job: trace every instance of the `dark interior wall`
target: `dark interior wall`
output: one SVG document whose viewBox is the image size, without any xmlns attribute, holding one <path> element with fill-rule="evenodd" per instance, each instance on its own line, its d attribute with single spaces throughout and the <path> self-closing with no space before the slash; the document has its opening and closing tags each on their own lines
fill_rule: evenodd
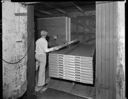
<svg viewBox="0 0 128 99">
<path fill-rule="evenodd" d="M 94 15 L 91 15 L 79 16 L 71 18 L 71 39 L 75 39 L 76 38 L 80 40 L 81 42 L 85 44 L 86 43 L 94 43 L 95 42 L 96 24 L 95 12 L 93 10 Z"/>
<path fill-rule="evenodd" d="M 95 35 L 96 31 L 95 33 L 96 27 L 96 20 L 95 15 L 85 15 L 86 16 L 81 16 L 71 17 L 71 40 L 75 39 L 79 39 L 82 43 L 94 43 L 95 41 Z M 38 34 L 37 32 L 38 36 L 36 36 L 38 39 L 39 35 L 39 32 Z M 36 26 L 38 26 L 37 23 Z M 95 12 L 93 13 L 95 14 Z M 56 25 L 55 23 L 54 25 Z"/>
<path fill-rule="evenodd" d="M 63 16 L 61 12 L 60 15 L 58 12 L 57 17 L 65 16 L 66 18 L 66 16 L 70 18 L 71 18 L 71 40 L 75 39 L 79 39 L 82 43 L 95 43 L 96 23 L 96 10 L 95 3 L 93 3 L 88 5 L 82 6 L 81 7 L 83 11 L 84 12 L 82 12 L 74 6 L 70 8 L 66 8 L 63 10 L 67 13 L 64 15 L 63 13 Z M 35 10 L 35 13 L 38 14 L 38 16 L 40 19 L 42 15 L 42 18 L 53 17 L 55 17 L 54 13 L 53 16 L 49 15 L 45 16 L 46 14 L 39 15 L 39 14 L 37 10 Z M 38 36 L 39 38 L 39 35 Z"/>
<path fill-rule="evenodd" d="M 34 26 L 35 31 L 34 35 L 35 37 L 35 41 L 41 36 L 36 34 L 38 34 L 37 29 L 37 20 L 36 22 L 37 18 L 38 17 L 34 16 L 34 20 L 35 28 Z"/>
<path fill-rule="evenodd" d="M 36 97 L 32 95 L 34 93 L 35 83 L 35 66 L 36 68 L 35 63 L 35 52 L 34 54 L 35 50 L 35 42 L 34 31 L 35 33 L 34 26 L 34 9 L 33 5 L 28 5 L 27 10 L 28 11 L 27 16 L 28 16 L 27 19 L 28 17 L 27 21 L 28 19 L 27 24 L 28 39 L 27 43 L 28 42 L 27 46 L 28 44 L 28 50 L 27 57 L 28 55 L 27 66 L 27 86 L 28 84 L 27 89 L 27 99 L 36 99 Z"/>
<path fill-rule="evenodd" d="M 38 35 L 40 35 L 40 31 L 43 30 L 48 31 L 49 41 L 49 46 L 52 46 L 64 44 L 67 40 L 68 42 L 67 36 L 68 32 L 67 34 L 68 30 L 67 32 L 68 27 L 67 24 L 69 24 L 68 18 L 66 17 L 52 17 L 48 18 L 38 18 L 36 22 L 37 22 L 36 27 L 37 25 L 37 29 Z"/>
</svg>

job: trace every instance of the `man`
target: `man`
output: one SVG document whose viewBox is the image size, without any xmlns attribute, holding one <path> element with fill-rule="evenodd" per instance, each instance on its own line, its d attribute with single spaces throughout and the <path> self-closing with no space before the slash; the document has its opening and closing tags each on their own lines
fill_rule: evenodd
<svg viewBox="0 0 128 99">
<path fill-rule="evenodd" d="M 35 88 L 35 91 L 45 90 L 46 89 L 45 84 L 45 74 L 46 60 L 46 53 L 56 50 L 58 50 L 58 48 L 57 47 L 49 48 L 48 47 L 48 43 L 46 39 L 47 33 L 48 35 L 47 31 L 42 30 L 40 34 L 41 34 L 41 38 L 39 38 L 36 42 L 36 48 L 35 52 L 36 52 L 35 56 L 36 60 L 36 71 L 39 67 L 38 78 L 37 76 L 38 80 L 37 78 L 37 84 Z"/>
</svg>

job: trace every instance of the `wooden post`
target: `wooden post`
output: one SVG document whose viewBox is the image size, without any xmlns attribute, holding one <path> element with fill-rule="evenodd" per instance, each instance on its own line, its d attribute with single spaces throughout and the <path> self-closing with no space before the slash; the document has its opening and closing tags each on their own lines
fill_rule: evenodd
<svg viewBox="0 0 128 99">
<path fill-rule="evenodd" d="M 124 64 L 124 2 L 97 2 L 96 5 L 96 99 L 125 99 L 124 94 L 125 94 L 124 89 L 125 88 L 124 84 L 125 80 L 123 79 L 125 74 L 124 71 L 125 71 Z"/>
<path fill-rule="evenodd" d="M 27 16 L 28 22 L 27 20 L 27 25 L 28 39 L 27 38 L 28 44 L 28 52 L 27 56 L 28 54 L 27 69 L 27 79 L 28 83 L 27 90 L 27 99 L 35 99 L 36 97 L 37 96 L 33 96 L 34 91 L 35 87 L 35 66 L 36 68 L 35 63 L 35 38 L 34 31 L 35 33 L 34 28 L 34 6 L 32 5 L 28 5 L 27 8 L 28 14 L 27 12 Z"/>
<path fill-rule="evenodd" d="M 125 2 L 117 2 L 117 36 L 118 42 L 118 46 L 117 50 L 118 48 L 117 57 L 117 61 L 116 66 L 117 64 L 116 69 L 116 99 L 125 99 Z"/>
</svg>

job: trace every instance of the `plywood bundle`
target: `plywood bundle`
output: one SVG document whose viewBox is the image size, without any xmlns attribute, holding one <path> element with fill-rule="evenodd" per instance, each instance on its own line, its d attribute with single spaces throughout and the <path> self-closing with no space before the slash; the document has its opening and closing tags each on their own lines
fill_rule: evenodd
<svg viewBox="0 0 128 99">
<path fill-rule="evenodd" d="M 49 54 L 49 76 L 52 77 L 64 79 L 69 80 L 80 82 L 82 83 L 93 84 L 94 73 L 93 62 L 94 47 L 95 49 L 94 45 L 87 45 L 79 44 L 78 46 L 73 48 L 73 46 L 72 46 L 69 48 L 68 48 L 58 51 Z"/>
</svg>

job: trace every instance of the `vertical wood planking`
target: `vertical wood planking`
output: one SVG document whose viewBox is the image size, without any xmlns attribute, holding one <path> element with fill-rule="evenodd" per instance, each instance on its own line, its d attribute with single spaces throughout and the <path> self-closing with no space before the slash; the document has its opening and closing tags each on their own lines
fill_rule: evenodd
<svg viewBox="0 0 128 99">
<path fill-rule="evenodd" d="M 115 74 L 114 61 L 115 63 L 114 58 L 116 57 L 114 51 L 114 43 L 115 45 L 114 39 L 114 35 L 115 31 L 113 30 L 117 27 L 114 27 L 115 23 L 114 22 L 116 19 L 116 17 L 114 17 L 114 13 L 115 9 L 113 9 L 114 5 L 115 2 L 103 3 L 101 1 L 101 4 L 97 4 L 96 7 L 96 42 L 97 40 L 96 45 L 96 76 L 97 80 L 96 85 L 96 99 L 115 99 L 115 94 L 114 90 L 115 86 L 115 77 L 114 72 Z"/>
<path fill-rule="evenodd" d="M 96 84 L 96 99 L 115 99 L 117 94 L 118 99 L 119 98 L 124 96 L 120 93 L 121 89 L 120 88 L 123 81 L 123 76 L 122 78 L 120 77 L 124 75 L 122 74 L 118 74 L 121 73 L 121 70 L 117 69 L 119 68 L 118 65 L 120 65 L 120 61 L 122 57 L 120 52 L 119 51 L 121 50 L 121 37 L 118 37 L 122 35 L 117 33 L 123 33 L 123 27 L 121 23 L 122 21 L 119 14 L 122 14 L 120 9 L 118 8 L 122 6 L 117 3 L 119 2 L 107 2 L 109 3 L 98 2 L 98 3 L 96 6 L 96 42 L 97 40 L 96 45 L 96 79 L 97 77 Z M 121 65 L 120 68 L 122 68 Z M 120 81 L 115 81 L 118 80 Z M 120 48 L 118 48 L 119 46 Z"/>
<path fill-rule="evenodd" d="M 68 41 L 68 28 L 67 27 L 68 23 L 67 25 L 68 20 L 66 16 L 65 21 L 65 30 L 66 34 L 65 37 L 66 35 L 65 40 Z"/>
<path fill-rule="evenodd" d="M 109 78 L 109 19 L 108 14 L 109 16 L 109 10 L 108 12 L 109 8 L 107 3 L 105 4 L 104 5 L 104 10 L 105 14 L 104 15 L 105 17 L 104 22 L 105 26 L 104 24 L 105 29 L 104 27 L 105 31 L 104 29 L 105 34 L 105 38 L 104 36 L 105 41 L 104 46 L 105 44 L 105 51 L 104 49 L 105 53 L 104 51 L 105 55 L 106 56 L 103 56 L 105 60 L 104 59 L 105 64 L 104 69 L 104 75 L 103 82 L 104 80 L 103 84 L 104 82 L 103 87 L 105 87 L 105 91 L 106 90 L 104 94 L 106 98 L 107 99 L 108 99 L 109 95 L 108 92 Z"/>
<path fill-rule="evenodd" d="M 67 32 L 66 37 L 66 41 L 69 41 L 67 42 L 71 41 L 71 26 L 70 28 L 71 24 L 71 19 L 67 17 L 66 18 L 66 34 Z"/>
<path fill-rule="evenodd" d="M 68 28 L 69 28 L 68 30 L 69 34 L 68 32 L 69 37 L 69 41 L 71 41 L 71 20 L 72 19 L 68 18 L 68 22 L 69 20 L 68 25 L 69 25 Z"/>
<path fill-rule="evenodd" d="M 103 78 L 107 78 L 105 76 L 106 72 L 105 71 L 106 66 L 105 61 L 105 5 L 104 4 L 100 4 L 102 9 L 101 14 L 102 15 L 101 18 L 101 65 L 102 71 L 101 69 L 102 72 L 101 77 L 102 75 L 101 80 L 102 82 L 100 83 L 102 84 L 101 87 L 103 90 L 105 86 L 106 88 L 106 82 L 104 81 L 107 81 Z M 102 98 L 105 94 L 105 90 L 100 91 L 102 92 L 101 96 Z M 104 99 L 107 99 L 107 96 L 105 96 Z"/>
<path fill-rule="evenodd" d="M 111 32 L 110 27 L 110 23 L 111 25 L 110 20 L 111 22 L 110 15 L 110 10 L 113 10 L 109 8 L 109 5 L 111 4 L 107 3 L 106 4 L 106 20 L 107 18 L 106 23 L 106 61 L 105 59 L 106 63 L 106 83 L 107 91 L 106 95 L 107 93 L 107 98 L 109 99 L 110 95 L 109 93 L 110 91 L 110 86 L 109 88 L 110 82 L 110 78 L 109 80 L 110 76 L 110 67 L 111 69 L 110 64 L 110 30 Z M 111 98 L 110 97 L 110 99 L 111 99 Z"/>
<path fill-rule="evenodd" d="M 100 71 L 98 76 L 99 80 L 99 85 L 100 95 L 101 97 L 102 91 L 101 92 L 100 87 L 102 84 L 102 77 L 101 79 L 102 75 L 101 77 L 102 71 L 102 65 L 101 60 L 102 62 L 102 56 L 101 56 L 102 54 L 101 50 L 102 52 L 102 45 L 101 47 L 102 41 L 101 43 L 102 39 L 102 35 L 100 34 L 102 34 L 101 27 L 102 23 L 101 25 L 102 20 L 101 22 L 102 15 L 101 11 L 102 13 L 102 9 L 99 9 L 99 16 L 100 14 L 99 19 L 99 26 L 100 24 L 99 29 L 99 34 L 100 32 L 99 36 L 99 40 L 100 38 L 99 43 L 99 59 L 100 57 L 99 64 L 100 62 L 99 66 L 100 64 L 100 69 L 99 67 Z M 100 7 L 102 6 L 100 5 L 99 5 Z"/>
<path fill-rule="evenodd" d="M 110 76 L 109 80 L 110 80 L 109 84 L 110 88 L 109 95 L 110 93 L 110 99 L 111 99 L 115 98 L 113 97 L 114 95 L 111 90 L 112 90 L 114 86 L 113 82 L 114 84 L 114 76 L 113 78 L 114 74 L 113 76 L 114 68 L 114 57 L 113 52 L 114 54 L 113 50 L 113 46 L 114 48 L 113 43 L 113 33 L 114 35 L 113 28 L 114 30 L 113 25 L 114 25 L 113 22 L 114 18 L 113 13 L 114 13 L 113 8 L 113 3 L 110 3 L 109 6 L 110 11 L 109 9 L 110 13 L 109 12 L 110 17 L 110 72 L 109 76 Z"/>
<path fill-rule="evenodd" d="M 105 9 L 104 8 L 105 16 L 105 61 L 106 59 L 105 64 L 105 75 L 106 73 L 105 78 L 106 78 L 105 81 L 105 87 L 108 88 L 108 81 L 109 83 L 108 78 L 109 71 L 107 71 L 109 67 L 109 63 L 108 65 L 109 61 L 107 59 L 109 56 L 109 47 L 108 43 L 109 39 L 109 27 L 108 26 L 109 22 L 108 18 L 110 17 L 107 17 L 108 13 L 108 4 L 106 4 L 104 5 Z"/>
<path fill-rule="evenodd" d="M 115 81 L 116 85 L 116 99 L 125 99 L 125 77 L 124 79 L 125 75 L 125 58 L 124 60 L 125 54 L 124 56 L 125 52 L 124 53 L 125 49 L 124 51 L 125 47 L 125 41 L 124 43 L 125 37 L 124 38 L 125 34 L 124 36 L 125 30 L 124 31 L 125 26 L 125 19 L 124 21 L 125 12 L 123 11 L 125 11 L 124 7 L 125 9 L 124 4 L 125 6 L 124 2 L 117 2 L 116 4 L 116 8 L 113 9 L 116 9 L 116 13 L 115 15 L 116 19 L 115 23 L 116 21 L 116 34 L 113 35 L 117 37 L 113 37 L 115 38 L 115 42 L 117 42 L 117 47 L 115 47 L 119 50 L 116 50 L 115 62 L 115 73 L 116 81 L 115 79 L 116 83 Z"/>
<path fill-rule="evenodd" d="M 116 85 L 116 74 L 115 76 L 116 72 L 117 60 L 116 56 L 117 54 L 117 38 L 116 40 L 117 36 L 116 32 L 117 33 L 116 29 L 117 27 L 116 28 L 117 20 L 118 19 L 115 19 L 117 15 L 116 16 L 117 10 L 117 5 L 116 7 L 117 3 L 113 3 L 113 29 L 114 27 L 113 31 L 114 35 L 113 33 L 113 45 L 114 49 L 113 47 L 114 60 L 113 63 L 114 61 L 114 65 L 113 69 L 114 67 L 113 76 L 113 81 L 114 79 L 113 83 L 112 87 L 113 86 L 112 92 L 115 92 L 111 94 L 113 94 L 113 98 L 116 98 L 116 87 L 115 89 Z"/>
<path fill-rule="evenodd" d="M 101 17 L 101 11 L 100 6 L 102 6 L 97 4 L 96 7 L 96 99 L 101 99 L 100 96 L 100 89 L 99 89 L 101 82 L 101 77 L 100 79 L 101 71 L 101 30 L 100 32 L 101 24 L 101 19 L 100 21 Z"/>
</svg>

